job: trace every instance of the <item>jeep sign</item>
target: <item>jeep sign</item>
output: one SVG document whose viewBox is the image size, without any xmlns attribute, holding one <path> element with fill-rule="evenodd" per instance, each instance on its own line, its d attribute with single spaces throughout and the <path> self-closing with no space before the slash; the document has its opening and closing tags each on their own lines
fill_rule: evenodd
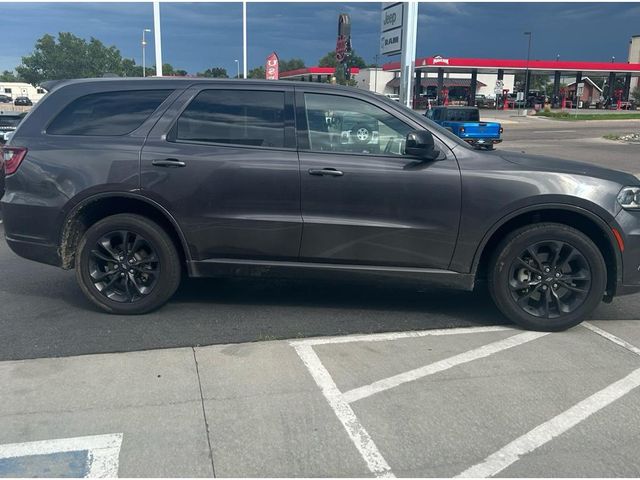
<svg viewBox="0 0 640 480">
<path fill-rule="evenodd" d="M 380 31 L 385 32 L 393 29 L 402 27 L 403 13 L 403 3 L 398 3 L 386 8 L 382 11 L 381 20 L 381 27 Z"/>
</svg>

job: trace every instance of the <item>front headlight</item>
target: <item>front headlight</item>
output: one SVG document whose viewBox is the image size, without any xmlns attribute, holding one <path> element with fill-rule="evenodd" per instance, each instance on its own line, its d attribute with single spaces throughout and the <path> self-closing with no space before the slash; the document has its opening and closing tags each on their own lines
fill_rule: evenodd
<svg viewBox="0 0 640 480">
<path fill-rule="evenodd" d="M 630 187 L 623 187 L 617 197 L 618 202 L 623 208 L 633 210 L 640 210 L 640 187 Z"/>
</svg>

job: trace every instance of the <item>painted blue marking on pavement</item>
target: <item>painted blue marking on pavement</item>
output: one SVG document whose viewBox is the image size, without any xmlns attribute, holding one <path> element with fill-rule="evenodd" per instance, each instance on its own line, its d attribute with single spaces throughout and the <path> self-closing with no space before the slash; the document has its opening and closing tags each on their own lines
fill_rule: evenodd
<svg viewBox="0 0 640 480">
<path fill-rule="evenodd" d="M 63 452 L 40 455 L 32 455 L 0 459 L 0 477 L 4 478 L 13 477 L 44 477 L 67 478 L 83 478 L 88 472 L 88 450 Z"/>
</svg>

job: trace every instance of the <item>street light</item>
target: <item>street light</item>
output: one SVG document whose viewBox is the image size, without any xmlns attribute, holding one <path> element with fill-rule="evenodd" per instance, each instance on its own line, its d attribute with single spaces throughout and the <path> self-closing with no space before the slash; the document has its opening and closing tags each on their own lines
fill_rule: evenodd
<svg viewBox="0 0 640 480">
<path fill-rule="evenodd" d="M 615 56 L 612 56 L 611 59 L 611 63 L 615 63 Z"/>
<path fill-rule="evenodd" d="M 532 36 L 532 32 L 524 32 L 524 35 L 528 35 L 528 47 L 526 67 L 525 78 L 525 85 L 524 100 L 525 110 L 526 108 L 527 100 L 528 96 L 529 80 L 529 66 L 531 46 Z"/>
<path fill-rule="evenodd" d="M 142 72 L 142 76 L 145 77 L 146 75 L 146 59 L 145 55 L 146 45 L 147 43 L 145 37 L 145 33 L 150 32 L 151 32 L 151 29 L 145 28 L 142 32 L 142 67 L 143 71 Z"/>
<path fill-rule="evenodd" d="M 556 61 L 559 61 L 560 58 L 560 54 L 557 54 L 556 57 Z"/>
<path fill-rule="evenodd" d="M 379 56 L 377 53 L 374 57 L 375 61 L 375 68 L 376 66 L 375 73 L 375 82 L 374 92 L 377 93 L 377 85 L 378 67 Z"/>
<path fill-rule="evenodd" d="M 239 79 L 240 77 L 239 60 L 237 58 L 236 60 L 234 60 L 236 64 L 237 68 L 237 77 L 235 77 Z"/>
</svg>

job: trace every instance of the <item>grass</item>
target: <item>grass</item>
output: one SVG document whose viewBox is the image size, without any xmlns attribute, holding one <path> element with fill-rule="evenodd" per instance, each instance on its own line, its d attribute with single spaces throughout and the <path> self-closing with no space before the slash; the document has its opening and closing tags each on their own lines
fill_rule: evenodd
<svg viewBox="0 0 640 480">
<path fill-rule="evenodd" d="M 640 113 L 615 113 L 593 114 L 576 114 L 568 111 L 556 112 L 550 112 L 540 111 L 535 115 L 560 120 L 574 121 L 589 120 L 617 120 L 640 119 Z"/>
</svg>

